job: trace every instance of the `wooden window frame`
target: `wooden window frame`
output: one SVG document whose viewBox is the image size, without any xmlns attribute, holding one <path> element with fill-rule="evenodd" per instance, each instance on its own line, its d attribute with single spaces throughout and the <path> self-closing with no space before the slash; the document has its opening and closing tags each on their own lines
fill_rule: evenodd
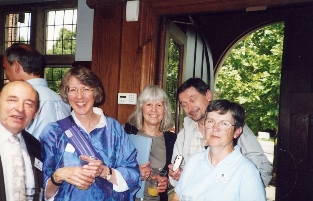
<svg viewBox="0 0 313 201">
<path fill-rule="evenodd" d="M 2 28 L 2 34 L 0 34 L 0 47 L 4 47 L 4 33 L 5 19 L 5 15 L 9 13 L 13 13 L 30 12 L 31 16 L 30 45 L 38 50 L 44 56 L 47 66 L 52 65 L 56 66 L 57 65 L 63 66 L 68 65 L 72 65 L 75 60 L 75 55 L 45 55 L 45 33 L 46 15 L 46 11 L 52 10 L 69 9 L 77 9 L 78 1 L 76 0 L 65 0 L 61 2 L 63 3 L 55 2 L 29 3 L 22 4 L 16 5 L 17 4 L 9 5 L 0 5 L 0 13 L 3 15 L 0 15 L 0 25 Z M 5 51 L 4 48 L 0 48 L 0 60 L 1 66 L 3 66 L 2 61 L 3 56 Z M 3 68 L 0 75 L 3 80 L 4 77 Z M 0 88 L 2 88 L 3 82 L 0 82 Z"/>
</svg>

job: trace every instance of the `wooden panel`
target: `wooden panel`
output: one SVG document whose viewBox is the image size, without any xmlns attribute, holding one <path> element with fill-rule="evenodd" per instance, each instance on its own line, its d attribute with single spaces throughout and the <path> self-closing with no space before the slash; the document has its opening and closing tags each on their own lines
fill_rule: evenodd
<svg viewBox="0 0 313 201">
<path fill-rule="evenodd" d="M 139 22 L 127 22 L 124 17 L 122 24 L 123 24 L 122 35 L 121 53 L 120 80 L 119 79 L 120 85 L 119 92 L 124 93 L 135 93 L 140 94 L 140 82 L 139 80 L 141 76 L 141 67 L 137 60 L 138 55 L 141 56 L 140 52 L 138 52 L 139 38 Z M 129 116 L 134 109 L 134 105 L 118 105 L 118 115 L 117 117 L 121 124 L 125 124 L 127 121 Z M 124 6 L 123 13 L 123 17 L 127 14 Z M 117 98 L 117 93 L 116 96 Z"/>
<path fill-rule="evenodd" d="M 138 51 L 141 51 L 141 81 L 140 85 L 141 87 L 140 91 L 142 91 L 147 84 L 156 84 L 156 77 L 155 73 L 157 54 L 157 48 L 159 24 L 159 17 L 150 6 L 143 0 L 140 8 L 142 12 L 140 16 L 140 34 L 139 32 L 140 42 Z"/>
<path fill-rule="evenodd" d="M 44 58 L 46 62 L 52 65 L 66 65 L 73 63 L 75 59 L 75 55 L 43 55 Z"/>
<path fill-rule="evenodd" d="M 309 115 L 309 119 L 308 134 L 308 155 L 309 153 L 308 158 L 308 170 L 309 172 L 313 172 L 313 115 Z"/>
<path fill-rule="evenodd" d="M 116 118 L 117 116 L 117 95 L 119 87 L 120 70 L 121 44 L 122 16 L 122 6 L 118 6 L 114 7 L 96 7 L 95 10 L 93 44 L 92 65 L 92 69 L 100 78 L 104 86 L 105 94 L 105 102 L 102 108 L 106 115 Z M 107 10 L 110 10 L 109 15 L 105 15 Z M 114 16 L 109 16 L 114 12 Z"/>
<path fill-rule="evenodd" d="M 312 60 L 308 55 L 312 55 L 313 47 L 313 38 L 308 36 L 313 36 L 313 14 L 310 8 L 305 11 L 291 13 L 285 24 L 285 34 L 282 73 L 281 86 L 281 98 L 278 133 L 276 179 L 276 200 L 311 200 L 312 196 L 311 184 L 313 183 L 313 165 L 312 118 L 313 114 L 312 67 Z"/>
<path fill-rule="evenodd" d="M 290 147 L 288 149 L 294 160 L 298 171 L 308 171 L 308 142 L 309 144 L 308 137 L 308 128 L 309 118 L 307 115 L 303 115 L 299 114 L 300 115 L 291 115 L 290 120 L 291 124 L 290 126 L 290 130 L 289 141 L 293 143 L 289 143 Z"/>
<path fill-rule="evenodd" d="M 296 72 L 298 73 L 294 73 L 293 86 L 292 90 L 295 92 L 313 92 L 312 85 L 307 83 L 312 83 L 313 67 L 313 58 L 312 54 L 313 50 L 313 40 L 307 40 L 312 37 L 313 31 L 313 22 L 310 18 L 311 16 L 307 14 L 304 14 L 300 17 L 299 15 L 298 23 L 293 25 L 292 29 L 294 30 L 301 29 L 301 32 L 294 31 L 291 35 L 292 46 L 289 47 L 292 52 L 291 64 Z M 305 46 L 299 45 L 301 44 L 305 44 Z M 313 12 L 313 9 L 310 10 Z M 305 48 L 305 51 L 302 49 Z"/>
<path fill-rule="evenodd" d="M 152 5 L 150 6 L 154 8 L 155 12 L 161 15 L 174 14 L 192 13 L 203 12 L 219 11 L 236 10 L 244 10 L 248 7 L 266 6 L 273 6 L 291 4 L 296 3 L 307 2 L 311 2 L 311 0 L 253 0 L 255 1 L 247 0 L 192 0 L 194 1 L 186 0 L 148 0 L 146 1 Z"/>
<path fill-rule="evenodd" d="M 293 92 L 289 97 L 290 101 L 291 99 L 291 103 L 292 107 L 290 109 L 290 113 L 293 114 L 301 113 L 304 114 L 313 114 L 313 93 L 297 93 Z M 306 76 L 309 77 L 311 76 Z"/>
</svg>

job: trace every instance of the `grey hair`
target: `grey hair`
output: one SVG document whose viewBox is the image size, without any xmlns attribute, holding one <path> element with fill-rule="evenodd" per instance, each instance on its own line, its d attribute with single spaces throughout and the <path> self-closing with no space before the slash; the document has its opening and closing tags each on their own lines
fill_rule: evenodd
<svg viewBox="0 0 313 201">
<path fill-rule="evenodd" d="M 161 122 L 159 130 L 163 132 L 167 131 L 171 129 L 173 125 L 171 113 L 171 108 L 169 100 L 167 95 L 164 91 L 163 89 L 156 85 L 148 85 L 141 93 L 138 98 L 136 106 L 133 112 L 129 117 L 128 121 L 131 125 L 135 126 L 138 130 L 142 130 L 143 125 L 143 121 L 142 106 L 148 101 L 163 101 L 164 103 L 164 116 Z"/>
</svg>

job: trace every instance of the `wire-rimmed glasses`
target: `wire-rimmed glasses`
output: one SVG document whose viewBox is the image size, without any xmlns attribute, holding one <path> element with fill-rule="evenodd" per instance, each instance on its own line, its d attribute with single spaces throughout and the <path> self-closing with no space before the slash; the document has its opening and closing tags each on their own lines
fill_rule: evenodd
<svg viewBox="0 0 313 201">
<path fill-rule="evenodd" d="M 231 124 L 229 121 L 225 120 L 220 120 L 222 121 L 217 122 L 218 126 L 219 129 L 223 131 L 229 130 L 230 128 L 231 127 L 236 125 Z M 215 123 L 216 123 L 214 119 L 210 118 L 207 118 L 204 123 L 205 128 L 209 129 L 214 127 Z"/>
<path fill-rule="evenodd" d="M 93 91 L 93 89 L 88 87 L 78 88 L 73 87 L 69 87 L 68 90 L 68 95 L 75 96 L 78 94 L 78 91 L 81 91 L 82 94 L 86 96 L 91 94 Z"/>
</svg>

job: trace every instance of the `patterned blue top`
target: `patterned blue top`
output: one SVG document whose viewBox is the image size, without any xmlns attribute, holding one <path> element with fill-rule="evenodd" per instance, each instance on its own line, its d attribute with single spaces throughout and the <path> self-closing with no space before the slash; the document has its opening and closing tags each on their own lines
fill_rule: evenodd
<svg viewBox="0 0 313 201">
<path fill-rule="evenodd" d="M 95 200 L 99 201 L 104 200 L 108 201 L 113 200 L 117 201 L 127 200 L 132 201 L 134 194 L 140 189 L 141 178 L 138 164 L 136 160 L 137 152 L 129 140 L 128 137 L 123 128 L 114 118 L 106 117 L 106 126 L 100 128 L 96 128 L 88 134 L 79 127 L 81 132 L 88 138 L 100 156 L 105 165 L 119 171 L 128 185 L 129 190 L 122 192 L 117 192 L 113 190 L 112 184 L 105 179 L 98 177 L 88 190 L 81 190 L 66 182 L 63 183 L 60 187 L 54 198 L 55 201 L 60 200 L 64 201 L 75 200 L 91 201 Z M 44 188 L 51 175 L 56 169 L 68 166 L 78 166 L 80 162 L 79 157 L 76 151 L 72 153 L 64 150 L 69 142 L 67 137 L 63 131 L 60 128 L 57 122 L 47 124 L 40 137 L 42 147 L 43 157 Z"/>
</svg>

